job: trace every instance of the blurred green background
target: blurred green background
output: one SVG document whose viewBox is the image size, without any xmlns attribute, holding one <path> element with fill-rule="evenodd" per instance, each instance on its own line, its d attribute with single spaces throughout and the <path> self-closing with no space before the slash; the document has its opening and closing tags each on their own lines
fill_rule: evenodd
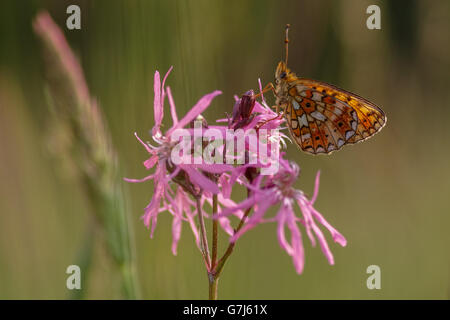
<svg viewBox="0 0 450 320">
<path fill-rule="evenodd" d="M 137 178 L 147 175 L 141 163 L 148 155 L 132 134 L 136 131 L 145 139 L 153 124 L 153 76 L 155 69 L 163 73 L 173 64 L 174 69 L 167 82 L 173 92 L 179 115 L 183 115 L 203 95 L 216 89 L 224 91 L 204 114 L 210 121 L 232 111 L 233 95 L 257 88 L 258 76 L 264 84 L 272 80 L 276 64 L 283 56 L 283 30 L 286 23 L 291 23 L 290 67 L 299 75 L 328 82 L 361 95 L 381 106 L 388 116 L 388 123 L 381 133 L 364 143 L 348 147 L 330 156 L 308 156 L 291 144 L 287 151 L 289 158 L 297 161 L 303 170 L 297 185 L 311 195 L 316 170 L 322 173 L 320 192 L 316 207 L 349 240 L 346 248 L 330 243 L 337 265 L 329 266 L 319 248 L 312 248 L 305 236 L 306 265 L 303 275 L 296 274 L 290 257 L 278 246 L 275 224 L 262 225 L 241 238 L 219 281 L 219 299 L 450 299 L 450 202 L 449 129 L 450 109 L 450 1 L 267 1 L 180 1 L 5 1 L 0 3 L 0 299 L 64 299 L 70 295 L 66 287 L 66 267 L 75 263 L 89 216 L 88 207 L 78 184 L 60 172 L 48 152 L 48 110 L 44 92 L 45 79 L 41 44 L 32 31 L 32 21 L 39 9 L 47 9 L 62 29 L 82 64 L 91 94 L 97 98 L 106 117 L 119 158 L 123 176 Z M 152 183 L 132 184 L 123 183 L 129 197 L 130 216 L 135 235 L 137 265 L 142 297 L 146 299 L 207 299 L 206 272 L 189 228 L 185 224 L 176 258 L 171 252 L 171 217 L 161 213 L 153 240 L 139 218 L 152 195 Z M 96 241 L 92 270 L 86 287 L 88 299 L 120 298 L 117 272 L 106 255 L 102 241 Z M 65 27 L 66 7 L 77 3 L 82 9 L 81 30 L 69 30 Z M 366 9 L 371 3 L 381 6 L 382 30 L 368 30 Z M 381 267 L 381 290 L 368 290 L 366 268 L 373 264 Z M 220 249 L 224 249 L 226 238 L 222 235 Z"/>
</svg>

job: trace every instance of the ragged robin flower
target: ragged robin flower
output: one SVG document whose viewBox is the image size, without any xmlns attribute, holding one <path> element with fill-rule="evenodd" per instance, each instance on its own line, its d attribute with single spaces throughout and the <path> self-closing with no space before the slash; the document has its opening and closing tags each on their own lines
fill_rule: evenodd
<svg viewBox="0 0 450 320">
<path fill-rule="evenodd" d="M 346 239 L 333 227 L 329 224 L 326 220 L 313 206 L 317 198 L 319 186 L 319 172 L 316 177 L 314 193 L 311 199 L 307 198 L 302 190 L 297 189 L 293 186 L 299 175 L 299 167 L 294 163 L 286 160 L 280 157 L 280 169 L 275 175 L 259 176 L 255 178 L 253 184 L 245 183 L 246 187 L 251 191 L 251 195 L 236 206 L 224 209 L 216 216 L 218 217 L 230 215 L 236 210 L 246 211 L 250 208 L 254 208 L 253 214 L 249 216 L 248 220 L 244 226 L 230 238 L 230 242 L 234 242 L 246 232 L 261 223 L 268 222 L 275 222 L 278 224 L 277 231 L 278 240 L 280 245 L 292 258 L 297 273 L 301 274 L 304 267 L 304 249 L 300 230 L 299 223 L 305 227 L 307 235 L 314 247 L 316 243 L 316 236 L 322 251 L 330 264 L 334 265 L 334 258 L 328 245 L 324 235 L 317 224 L 317 222 L 326 228 L 331 233 L 333 240 L 342 246 L 346 246 Z M 279 206 L 277 214 L 271 218 L 264 217 L 271 206 Z M 290 242 L 286 239 L 285 230 L 286 226 L 290 230 L 291 238 Z M 295 214 L 294 205 L 297 204 L 302 214 L 300 217 Z"/>
<path fill-rule="evenodd" d="M 159 213 L 166 210 L 172 213 L 174 217 L 173 238 L 172 250 L 175 255 L 180 232 L 180 221 L 185 220 L 190 222 L 191 228 L 195 226 L 190 219 L 196 214 L 188 211 L 188 195 L 201 199 L 203 190 L 210 194 L 219 194 L 219 188 L 217 184 L 205 175 L 212 174 L 219 174 L 232 168 L 228 165 L 211 165 L 183 163 L 175 165 L 171 160 L 171 151 L 178 141 L 172 141 L 171 136 L 175 130 L 183 128 L 200 115 L 210 104 L 213 99 L 222 92 L 215 91 L 202 97 L 190 111 L 179 121 L 170 87 L 165 88 L 165 82 L 172 68 L 170 68 L 161 84 L 159 72 L 157 70 L 154 77 L 154 114 L 155 124 L 151 131 L 153 140 L 156 145 L 144 142 L 136 133 L 136 137 L 151 156 L 143 163 L 147 170 L 155 168 L 154 173 L 142 179 L 124 179 L 129 182 L 141 182 L 153 180 L 154 186 L 153 195 L 150 202 L 145 209 L 143 217 L 144 224 L 150 229 L 150 236 L 153 237 Z M 161 125 L 164 114 L 164 101 L 167 96 L 174 125 L 164 133 L 161 132 Z M 179 184 L 175 195 L 173 184 Z M 194 236 L 198 239 L 198 232 L 193 228 Z"/>
</svg>

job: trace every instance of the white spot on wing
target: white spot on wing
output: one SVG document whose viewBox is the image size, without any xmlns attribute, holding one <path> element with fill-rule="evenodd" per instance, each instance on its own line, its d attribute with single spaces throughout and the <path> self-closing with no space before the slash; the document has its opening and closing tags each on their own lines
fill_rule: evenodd
<svg viewBox="0 0 450 320">
<path fill-rule="evenodd" d="M 298 119 L 300 123 L 300 127 L 307 126 L 308 126 L 308 121 L 306 117 L 306 114 L 304 114 L 300 117 L 298 117 Z"/>
<path fill-rule="evenodd" d="M 321 146 L 319 146 L 316 150 L 316 152 L 321 153 L 321 152 L 325 152 L 325 149 Z"/>
<path fill-rule="evenodd" d="M 342 110 L 338 108 L 334 108 L 334 113 L 339 116 L 342 115 Z"/>
<path fill-rule="evenodd" d="M 317 111 L 315 111 L 311 113 L 311 116 L 318 120 L 323 121 L 327 120 L 326 119 L 326 117 L 321 113 Z"/>
<path fill-rule="evenodd" d="M 297 101 L 293 100 L 292 103 L 295 110 L 301 109 L 300 108 L 300 106 Z"/>
<path fill-rule="evenodd" d="M 311 138 L 311 137 L 310 133 L 305 133 L 307 134 L 303 134 L 301 137 L 303 141 L 304 140 Z"/>
<path fill-rule="evenodd" d="M 355 134 L 355 131 L 349 130 L 350 131 L 346 131 L 345 136 L 346 140 L 347 140 Z"/>
<path fill-rule="evenodd" d="M 323 96 L 323 95 L 316 91 L 313 91 L 313 94 L 312 99 L 316 101 L 321 101 L 321 100 Z"/>
</svg>

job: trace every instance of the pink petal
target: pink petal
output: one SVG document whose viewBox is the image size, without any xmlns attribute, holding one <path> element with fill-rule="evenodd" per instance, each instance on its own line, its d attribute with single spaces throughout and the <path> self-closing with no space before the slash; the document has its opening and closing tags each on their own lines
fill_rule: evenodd
<svg viewBox="0 0 450 320">
<path fill-rule="evenodd" d="M 144 178 L 140 179 L 134 179 L 124 178 L 124 180 L 128 182 L 135 183 L 143 182 L 153 179 L 155 176 L 155 174 L 151 174 L 153 175 L 150 175 Z"/>
<path fill-rule="evenodd" d="M 256 100 L 255 105 L 253 110 L 254 112 L 263 113 L 267 113 L 267 108 L 266 108 L 263 106 L 257 101 Z M 276 115 L 274 111 L 272 116 L 275 116 Z"/>
<path fill-rule="evenodd" d="M 145 212 L 142 218 L 144 221 L 145 227 L 146 225 L 149 229 L 151 225 L 151 231 L 150 236 L 152 239 L 156 225 L 158 212 L 164 189 L 164 188 L 161 183 L 157 183 L 155 187 L 155 192 L 149 205 L 146 207 Z"/>
<path fill-rule="evenodd" d="M 168 130 L 167 135 L 168 136 L 170 136 L 170 133 L 174 130 L 180 128 L 182 128 L 188 124 L 193 120 L 207 108 L 208 108 L 212 100 L 218 95 L 222 93 L 221 91 L 215 91 L 202 97 L 197 103 L 177 124 L 172 126 L 172 128 Z"/>
<path fill-rule="evenodd" d="M 230 242 L 234 242 L 238 240 L 243 234 L 253 228 L 260 223 L 264 215 L 270 206 L 274 205 L 273 197 L 268 196 L 263 200 L 264 199 L 259 199 L 258 203 L 257 201 L 257 206 L 254 213 L 251 216 L 245 224 L 234 236 L 230 238 Z"/>
<path fill-rule="evenodd" d="M 240 203 L 233 207 L 227 208 L 222 208 L 220 212 L 217 215 L 217 217 L 227 216 L 233 214 L 235 211 L 240 210 L 244 210 L 251 207 L 255 205 L 259 199 L 260 198 L 252 197 L 248 198 Z"/>
<path fill-rule="evenodd" d="M 157 214 L 156 214 L 151 217 L 151 225 L 150 238 L 153 238 L 154 232 L 156 228 L 157 220 Z"/>
<path fill-rule="evenodd" d="M 215 194 L 219 193 L 220 191 L 217 184 L 212 181 L 199 172 L 195 169 L 188 165 L 180 165 L 180 166 L 188 175 L 192 183 L 196 184 L 198 186 L 204 190 L 207 190 Z"/>
<path fill-rule="evenodd" d="M 312 227 L 318 239 L 319 244 L 323 253 L 327 259 L 330 265 L 334 265 L 334 257 L 322 232 L 318 226 L 314 223 L 313 223 Z"/>
<path fill-rule="evenodd" d="M 172 226 L 172 235 L 173 239 L 172 244 L 172 251 L 173 255 L 177 255 L 177 247 L 181 234 L 182 220 L 179 215 L 175 215 L 173 219 Z"/>
<path fill-rule="evenodd" d="M 334 241 L 342 246 L 346 246 L 347 242 L 346 238 L 333 227 L 329 224 L 325 218 L 316 210 L 312 207 L 311 208 L 311 212 L 314 218 L 318 220 L 319 224 L 320 223 L 328 229 L 331 234 Z"/>
<path fill-rule="evenodd" d="M 165 83 L 167 79 L 168 75 L 169 75 L 173 68 L 173 66 L 171 66 L 165 75 L 163 79 L 162 85 L 161 88 L 161 106 L 162 110 L 164 109 L 165 93 Z"/>
<path fill-rule="evenodd" d="M 189 197 L 186 194 L 181 187 L 177 187 L 177 192 L 176 199 L 178 207 L 183 209 L 183 210 L 186 214 L 187 221 L 188 221 L 195 238 L 196 243 L 198 248 L 200 249 L 200 243 L 199 232 L 198 232 L 196 224 L 194 220 L 194 215 L 195 215 L 191 210 L 191 205 Z"/>
<path fill-rule="evenodd" d="M 293 211 L 292 204 L 289 200 L 285 200 L 279 211 L 277 215 L 278 225 L 278 230 L 277 234 L 280 245 L 293 259 L 294 266 L 298 274 L 300 274 L 303 272 L 304 264 L 304 250 L 301 237 L 301 234 L 295 220 L 295 216 Z M 291 244 L 288 243 L 285 237 L 284 229 L 286 223 L 291 233 Z"/>
<path fill-rule="evenodd" d="M 142 145 L 146 148 L 147 152 L 152 153 L 150 154 L 155 154 L 155 150 L 152 150 L 147 143 L 143 142 L 143 140 L 138 136 L 136 132 L 134 134 L 135 136 Z"/>
<path fill-rule="evenodd" d="M 303 198 L 298 198 L 297 201 L 298 205 L 300 208 L 303 215 L 304 221 L 303 220 L 306 230 L 307 234 L 311 242 L 313 247 L 316 245 L 316 241 L 312 233 L 312 225 L 314 222 L 311 214 L 307 207 Z"/>
<path fill-rule="evenodd" d="M 260 90 L 262 102 L 265 104 L 266 103 L 264 97 L 263 93 L 262 92 L 263 90 L 260 78 L 258 78 L 259 90 Z"/>
<path fill-rule="evenodd" d="M 171 66 L 168 70 L 163 79 L 162 88 L 163 89 L 164 89 L 165 83 L 168 76 L 173 69 L 173 66 Z"/>
<path fill-rule="evenodd" d="M 194 220 L 193 215 L 192 213 L 186 214 L 190 226 L 195 238 L 196 244 L 199 249 L 200 249 L 200 243 L 199 232 L 198 232 L 196 224 Z"/>
<path fill-rule="evenodd" d="M 330 265 L 334 265 L 334 258 L 332 253 L 329 247 L 325 237 L 323 233 L 320 229 L 315 223 L 313 220 L 311 223 L 311 227 L 314 232 L 315 233 L 322 251 L 325 256 L 327 259 Z M 311 215 L 310 211 L 311 207 L 304 204 L 303 203 L 302 210 L 305 210 L 305 215 Z"/>
<path fill-rule="evenodd" d="M 173 122 L 173 123 L 175 126 L 178 122 L 178 116 L 177 116 L 175 104 L 173 98 L 170 87 L 166 87 L 167 93 L 170 109 Z"/>
<path fill-rule="evenodd" d="M 233 229 L 229 220 L 227 217 L 221 217 L 223 218 L 219 218 L 218 220 L 222 228 L 225 232 L 231 236 L 234 234 L 234 229 Z"/>
<path fill-rule="evenodd" d="M 154 81 L 154 118 L 155 124 L 152 130 L 152 135 L 155 136 L 161 134 L 160 129 L 162 121 L 164 114 L 164 96 L 165 98 L 164 88 L 165 82 L 173 67 L 170 67 L 168 71 L 164 77 L 162 85 L 160 81 L 160 75 L 158 71 L 155 72 Z"/>
<path fill-rule="evenodd" d="M 156 71 L 154 77 L 154 118 L 155 124 L 152 130 L 152 135 L 155 136 L 159 132 L 163 117 L 163 107 L 161 99 L 161 88 L 160 75 L 158 71 Z"/>
<path fill-rule="evenodd" d="M 154 155 L 148 159 L 143 163 L 147 170 L 153 168 L 156 163 L 158 162 L 159 158 L 157 155 Z"/>
<path fill-rule="evenodd" d="M 225 198 L 229 198 L 231 194 L 231 186 L 229 182 L 228 177 L 224 174 L 222 174 L 219 178 L 219 183 L 221 187 L 223 196 Z"/>
<path fill-rule="evenodd" d="M 300 274 L 303 272 L 304 264 L 304 250 L 301 237 L 300 231 L 298 227 L 293 218 L 293 213 L 291 210 L 291 217 L 288 221 L 288 226 L 290 230 L 291 234 L 291 240 L 293 251 L 292 255 L 294 266 L 298 274 Z"/>
<path fill-rule="evenodd" d="M 284 250 L 290 255 L 292 255 L 293 251 L 292 247 L 290 245 L 286 239 L 284 230 L 285 228 L 285 224 L 286 216 L 284 207 L 281 207 L 277 215 L 278 224 L 277 227 L 277 236 L 279 243 L 283 250 Z"/>
<path fill-rule="evenodd" d="M 222 195 L 220 192 L 218 195 L 218 199 L 220 204 L 224 206 L 229 208 L 234 207 L 232 208 L 236 207 L 236 203 L 230 199 L 224 198 L 223 193 L 222 191 Z M 240 219 L 242 219 L 242 218 L 244 214 L 242 210 L 236 209 L 233 211 L 233 215 L 234 215 Z"/>
<path fill-rule="evenodd" d="M 321 170 L 319 170 L 316 175 L 315 182 L 314 193 L 312 197 L 310 202 L 312 206 L 314 204 L 317 198 L 319 190 L 319 189 L 320 171 Z"/>
</svg>

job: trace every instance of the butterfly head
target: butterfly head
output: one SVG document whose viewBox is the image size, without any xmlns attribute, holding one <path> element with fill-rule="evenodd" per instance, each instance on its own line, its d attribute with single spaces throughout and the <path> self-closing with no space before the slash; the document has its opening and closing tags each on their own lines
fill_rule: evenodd
<svg viewBox="0 0 450 320">
<path fill-rule="evenodd" d="M 283 83 L 294 80 L 295 76 L 296 77 L 294 73 L 289 69 L 284 61 L 280 61 L 277 67 L 275 74 L 275 82 L 277 85 L 281 83 Z"/>
</svg>

